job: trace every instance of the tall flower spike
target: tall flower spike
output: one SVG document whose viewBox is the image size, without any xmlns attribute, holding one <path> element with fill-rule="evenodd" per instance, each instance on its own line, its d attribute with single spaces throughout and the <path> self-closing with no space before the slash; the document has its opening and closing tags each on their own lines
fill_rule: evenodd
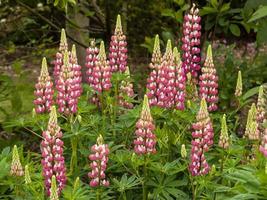
<svg viewBox="0 0 267 200">
<path fill-rule="evenodd" d="M 157 97 L 158 95 L 158 105 L 159 107 L 168 108 L 172 107 L 174 104 L 174 96 L 176 91 L 175 88 L 175 69 L 173 65 L 173 54 L 172 49 L 171 40 L 168 40 L 165 53 L 163 56 L 162 63 L 159 69 L 158 74 L 157 80 L 158 84 Z"/>
<path fill-rule="evenodd" d="M 51 189 L 50 194 L 51 192 L 50 199 L 51 200 L 59 200 L 58 193 L 58 191 L 56 178 L 53 174 L 51 184 Z"/>
<path fill-rule="evenodd" d="M 253 103 L 248 113 L 247 122 L 246 127 L 245 134 L 249 139 L 250 140 L 258 140 L 259 138 L 259 133 L 258 124 L 256 119 L 257 115 L 257 109 L 255 103 Z"/>
<path fill-rule="evenodd" d="M 192 141 L 191 158 L 191 162 L 189 168 L 192 175 L 195 176 L 207 174 L 210 170 L 210 168 L 205 157 L 205 152 L 207 152 L 212 145 L 213 143 L 213 138 L 214 134 L 211 120 L 207 109 L 207 105 L 205 100 L 204 97 L 201 101 L 200 109 L 196 117 L 197 121 L 198 122 L 194 123 L 192 127 L 194 130 L 192 133 L 193 140 Z"/>
<path fill-rule="evenodd" d="M 263 135 L 264 133 L 264 129 L 263 125 L 264 121 L 266 118 L 266 100 L 264 94 L 264 90 L 263 86 L 260 86 L 258 95 L 257 106 L 257 118 L 256 116 L 257 122 L 259 126 L 260 135 Z"/>
<path fill-rule="evenodd" d="M 24 174 L 24 173 L 20 160 L 17 147 L 18 146 L 14 145 L 12 153 L 12 160 L 11 165 L 10 174 L 14 176 L 23 176 Z"/>
<path fill-rule="evenodd" d="M 76 113 L 77 111 L 78 98 L 81 91 L 77 91 L 75 78 L 73 68 L 72 70 L 72 65 L 70 62 L 69 56 L 69 52 L 66 51 L 64 54 L 64 60 L 58 79 L 56 86 L 57 90 L 58 90 L 57 99 L 56 101 L 58 105 L 58 111 L 61 113 L 65 113 L 63 114 L 68 115 L 71 113 Z"/>
<path fill-rule="evenodd" d="M 227 125 L 226 120 L 226 115 L 224 114 L 222 119 L 221 122 L 221 131 L 218 145 L 222 148 L 227 149 L 229 148 L 229 138 Z"/>
<path fill-rule="evenodd" d="M 25 167 L 25 184 L 30 184 L 32 182 L 31 179 L 28 166 L 27 164 Z"/>
<path fill-rule="evenodd" d="M 91 162 L 90 166 L 92 171 L 88 173 L 88 177 L 91 179 L 90 184 L 91 187 L 95 187 L 102 186 L 108 187 L 109 186 L 109 182 L 106 178 L 105 169 L 106 171 L 107 166 L 109 151 L 108 145 L 106 144 L 104 144 L 103 137 L 100 135 L 97 139 L 97 144 L 93 145 L 91 148 L 92 154 L 89 155 L 89 160 L 90 158 Z"/>
<path fill-rule="evenodd" d="M 93 76 L 92 86 L 95 91 L 96 92 L 101 93 L 106 90 L 109 90 L 111 87 L 111 69 L 109 65 L 109 63 L 106 58 L 106 55 L 104 43 L 105 42 L 101 41 L 99 53 L 97 57 L 96 65 L 94 69 L 93 70 L 92 76 Z"/>
<path fill-rule="evenodd" d="M 133 105 L 130 101 L 129 103 L 130 98 L 132 98 L 134 97 L 133 84 L 129 81 L 130 77 L 130 72 L 128 66 L 125 72 L 126 76 L 127 76 L 126 79 L 121 82 L 119 94 L 119 105 L 125 108 L 131 109 L 132 107 L 133 109 Z"/>
<path fill-rule="evenodd" d="M 56 58 L 53 63 L 54 65 L 54 69 L 53 76 L 54 74 L 55 83 L 57 82 L 58 78 L 59 75 L 61 70 L 61 66 L 63 65 L 63 59 L 65 50 L 66 51 L 68 51 L 68 47 L 67 40 L 66 36 L 65 29 L 61 29 L 61 36 L 60 41 L 59 50 L 56 54 Z"/>
<path fill-rule="evenodd" d="M 242 75 L 240 70 L 238 73 L 237 83 L 236 86 L 235 95 L 236 97 L 240 97 L 242 94 L 242 90 L 243 86 L 242 81 Z"/>
<path fill-rule="evenodd" d="M 175 108 L 179 110 L 184 110 L 185 106 L 185 95 L 186 83 L 186 79 L 185 75 L 184 70 L 182 67 L 182 63 L 181 61 L 180 54 L 178 51 L 177 47 L 175 47 L 173 51 L 173 55 L 175 70 L 176 74 L 175 81 L 175 89 L 176 91 L 174 100 L 175 102 Z"/>
<path fill-rule="evenodd" d="M 74 44 L 73 43 L 72 50 L 70 58 L 70 61 L 72 69 L 73 75 L 73 87 L 72 85 L 74 92 L 73 90 L 74 94 L 73 96 L 76 98 L 79 98 L 81 96 L 82 92 L 82 76 L 81 67 L 78 63 L 77 55 L 76 52 L 76 48 Z"/>
<path fill-rule="evenodd" d="M 127 46 L 126 37 L 123 32 L 121 22 L 121 18 L 119 14 L 117 17 L 117 18 L 115 31 L 113 36 L 111 37 L 110 46 L 109 51 L 110 49 L 109 58 L 110 64 L 112 72 L 118 72 L 116 71 L 123 72 L 126 70 L 127 64 Z"/>
<path fill-rule="evenodd" d="M 189 12 L 184 16 L 183 29 L 182 46 L 183 54 L 182 59 L 183 57 L 183 67 L 186 73 L 190 72 L 194 78 L 196 78 L 199 70 L 200 70 L 200 63 L 201 59 L 200 54 L 200 47 L 201 27 L 201 23 L 200 25 L 201 18 L 199 15 L 199 9 L 197 9 L 194 3 L 193 5 Z"/>
<path fill-rule="evenodd" d="M 43 176 L 45 180 L 45 185 L 46 191 L 48 196 L 52 195 L 51 192 L 51 185 L 52 177 L 55 176 L 57 182 L 58 188 L 58 194 L 60 194 L 66 183 L 66 175 L 65 160 L 63 154 L 63 147 L 64 143 L 61 139 L 62 137 L 62 133 L 60 128 L 57 122 L 57 115 L 55 106 L 54 105 L 51 109 L 50 116 L 47 129 L 43 133 L 43 139 L 41 143 L 42 160 L 41 162 L 43 169 Z"/>
<path fill-rule="evenodd" d="M 86 80 L 88 84 L 92 87 L 93 81 L 94 83 L 93 71 L 96 66 L 97 56 L 99 52 L 99 50 L 95 45 L 95 40 L 92 40 L 89 47 L 87 48 L 86 53 L 87 53 L 85 67 L 86 65 L 87 70 L 86 71 L 86 75 L 87 79 Z"/>
<path fill-rule="evenodd" d="M 204 65 L 201 69 L 202 73 L 199 79 L 200 79 L 199 83 L 200 89 L 199 88 L 200 97 L 205 99 L 207 101 L 208 105 L 208 109 L 209 111 L 213 111 L 217 110 L 218 106 L 217 107 L 218 97 L 218 77 L 216 72 L 216 68 L 214 67 L 212 54 L 212 50 L 211 45 L 209 45 L 207 50 L 207 54 L 206 59 Z"/>
<path fill-rule="evenodd" d="M 150 62 L 149 66 L 152 70 L 147 80 L 147 86 L 148 92 L 147 90 L 147 95 L 149 99 L 149 103 L 152 107 L 153 106 L 158 104 L 158 95 L 157 97 L 158 84 L 159 68 L 161 67 L 162 57 L 161 53 L 160 46 L 159 36 L 157 34 L 154 41 L 154 47 L 152 55 L 151 64 Z"/>
<path fill-rule="evenodd" d="M 259 148 L 260 152 L 266 157 L 267 157 L 267 128 L 265 128 L 264 131 L 262 138 L 261 144 Z"/>
<path fill-rule="evenodd" d="M 40 113 L 49 112 L 51 107 L 53 103 L 53 96 L 54 92 L 53 87 L 53 82 L 52 82 L 48 72 L 46 58 L 43 58 L 42 63 L 42 65 L 40 75 L 38 79 L 38 83 L 35 86 L 35 90 L 34 92 L 35 98 L 34 102 L 35 106 L 35 111 L 36 113 Z"/>
<path fill-rule="evenodd" d="M 139 119 L 136 124 L 136 130 L 135 132 L 136 138 L 134 141 L 134 149 L 135 153 L 139 155 L 146 154 L 152 154 L 156 153 L 156 137 L 154 133 L 155 127 L 153 123 L 153 119 L 151 115 L 150 110 L 148 99 L 146 95 L 144 97 L 143 105 L 140 118 Z"/>
</svg>

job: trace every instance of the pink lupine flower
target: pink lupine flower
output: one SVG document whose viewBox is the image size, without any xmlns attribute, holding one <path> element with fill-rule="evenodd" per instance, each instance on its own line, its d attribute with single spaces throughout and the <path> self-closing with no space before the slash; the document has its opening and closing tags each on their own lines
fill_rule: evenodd
<svg viewBox="0 0 267 200">
<path fill-rule="evenodd" d="M 57 91 L 58 89 L 57 99 L 56 101 L 59 107 L 58 108 L 58 112 L 66 114 L 64 115 L 68 115 L 71 113 L 75 113 L 77 112 L 77 108 L 78 98 L 79 92 L 77 92 L 75 86 L 74 73 L 72 69 L 72 65 L 69 62 L 69 55 L 70 53 L 66 51 L 64 54 L 64 60 L 56 85 Z"/>
<path fill-rule="evenodd" d="M 151 115 L 150 110 L 148 99 L 146 95 L 144 97 L 143 105 L 140 118 L 137 122 L 136 125 L 136 130 L 135 132 L 136 138 L 134 141 L 134 149 L 135 153 L 139 155 L 146 154 L 152 154 L 156 153 L 156 135 L 152 132 L 154 132 L 155 127 L 153 123 L 153 119 Z"/>
<path fill-rule="evenodd" d="M 191 158 L 191 162 L 189 168 L 190 171 L 193 176 L 203 175 L 208 173 L 210 170 L 210 168 L 206 160 L 205 155 L 204 153 L 207 152 L 212 145 L 213 143 L 213 137 L 214 135 L 212 123 L 207 109 L 207 105 L 205 99 L 203 98 L 201 102 L 200 110 L 199 111 L 196 118 L 197 122 L 193 124 L 192 128 L 195 130 L 192 133 L 193 140 L 192 141 Z"/>
<path fill-rule="evenodd" d="M 174 98 L 175 104 L 175 108 L 179 110 L 184 110 L 185 106 L 185 99 L 186 81 L 186 77 L 184 71 L 183 67 L 182 69 L 182 64 L 180 56 L 180 54 L 178 51 L 177 47 L 175 47 L 173 51 L 173 56 L 176 75 L 175 80 L 175 87 L 176 93 Z"/>
<path fill-rule="evenodd" d="M 133 109 L 133 104 L 126 99 L 125 97 L 129 98 L 133 98 L 134 97 L 133 84 L 128 80 L 130 77 L 130 72 L 128 67 L 127 66 L 125 73 L 127 75 L 126 79 L 121 82 L 119 94 L 119 105 L 125 108 L 131 109 L 132 107 Z"/>
<path fill-rule="evenodd" d="M 92 76 L 93 78 L 92 83 L 92 87 L 95 91 L 96 92 L 101 93 L 110 89 L 112 85 L 111 82 L 111 69 L 109 63 L 109 62 L 106 58 L 104 43 L 105 42 L 101 41 L 99 53 L 97 57 L 97 60 L 93 69 Z"/>
<path fill-rule="evenodd" d="M 175 69 L 173 65 L 173 56 L 171 42 L 172 41 L 168 40 L 166 50 L 164 55 L 163 56 L 161 65 L 158 71 L 158 75 L 157 79 L 158 87 L 156 94 L 158 98 L 158 104 L 157 104 L 159 107 L 168 108 L 172 107 L 174 103 L 174 96 L 176 92 L 175 89 Z"/>
<path fill-rule="evenodd" d="M 62 28 L 61 33 L 61 37 L 60 41 L 59 50 L 56 54 L 56 58 L 53 62 L 54 66 L 54 72 L 53 72 L 55 83 L 57 82 L 58 78 L 59 75 L 61 70 L 61 66 L 63 65 L 64 52 L 67 51 L 68 51 L 68 47 L 66 35 L 64 28 L 63 30 Z"/>
<path fill-rule="evenodd" d="M 152 106 L 157 105 L 158 103 L 157 91 L 158 87 L 157 78 L 158 80 L 158 72 L 161 65 L 162 60 L 162 56 L 161 54 L 159 37 L 160 36 L 156 35 L 155 39 L 153 52 L 151 62 L 149 65 L 149 66 L 152 70 L 147 80 L 147 86 L 148 92 L 147 90 L 147 95 L 149 99 L 149 104 Z"/>
<path fill-rule="evenodd" d="M 86 53 L 87 53 L 86 60 L 86 64 L 85 64 L 87 68 L 86 73 L 87 80 L 86 78 L 86 80 L 89 85 L 92 86 L 94 79 L 94 77 L 92 76 L 94 68 L 95 68 L 97 59 L 97 56 L 99 52 L 99 50 L 95 45 L 95 40 L 92 40 L 90 46 L 87 48 Z"/>
<path fill-rule="evenodd" d="M 54 105 L 51 109 L 47 130 L 43 132 L 43 139 L 41 143 L 42 160 L 41 162 L 43 169 L 43 176 L 45 180 L 45 186 L 48 197 L 51 193 L 51 181 L 53 174 L 56 178 L 57 183 L 58 187 L 58 190 L 59 194 L 60 194 L 66 183 L 66 171 L 64 158 L 63 153 L 63 146 L 64 144 L 62 140 L 61 141 L 62 134 L 61 130 L 57 122 L 57 115 L 55 106 Z"/>
<path fill-rule="evenodd" d="M 182 40 L 183 44 L 182 46 L 183 54 L 182 59 L 183 57 L 183 67 L 186 73 L 190 72 L 191 73 L 193 77 L 197 77 L 198 72 L 200 69 L 200 63 L 201 59 L 200 54 L 200 44 L 201 30 L 201 26 L 200 24 L 201 18 L 199 15 L 199 10 L 196 8 L 194 3 L 193 6 L 188 13 L 184 16 L 183 29 L 183 36 Z"/>
<path fill-rule="evenodd" d="M 262 138 L 262 140 L 261 144 L 259 148 L 260 152 L 262 152 L 262 153 L 266 158 L 267 156 L 267 128 L 265 128 Z"/>
<path fill-rule="evenodd" d="M 90 166 L 92 171 L 88 173 L 88 177 L 91 179 L 90 182 L 90 186 L 93 187 L 103 186 L 107 187 L 109 186 L 109 182 L 106 178 L 105 169 L 106 171 L 107 166 L 109 150 L 108 145 L 103 143 L 103 137 L 100 135 L 97 139 L 97 144 L 93 145 L 91 148 L 92 154 L 90 154 L 89 158 L 91 161 L 91 162 Z"/>
<path fill-rule="evenodd" d="M 121 18 L 119 14 L 117 17 L 116 26 L 114 34 L 111 38 L 109 52 L 110 50 L 109 56 L 109 60 L 112 72 L 118 72 L 116 71 L 123 72 L 126 70 L 127 64 L 127 46 L 126 37 L 123 32 L 121 22 Z"/>
<path fill-rule="evenodd" d="M 73 88 L 75 92 L 74 96 L 77 98 L 81 96 L 82 92 L 82 76 L 81 67 L 78 63 L 76 52 L 76 48 L 74 44 L 72 47 L 72 51 L 70 57 L 70 62 L 72 69 L 73 75 L 73 79 L 74 85 L 73 83 Z"/>
<path fill-rule="evenodd" d="M 36 113 L 40 113 L 49 112 L 51 107 L 53 103 L 53 96 L 54 92 L 53 87 L 53 82 L 52 82 L 48 72 L 46 58 L 43 58 L 42 62 L 42 66 L 40 75 L 38 79 L 38 83 L 35 86 L 35 93 L 34 91 L 35 98 L 34 102 L 35 106 L 35 111 Z"/>
<path fill-rule="evenodd" d="M 213 111 L 217 110 L 218 106 L 217 107 L 218 99 L 218 77 L 216 72 L 216 68 L 214 66 L 213 62 L 211 45 L 208 46 L 208 47 L 206 59 L 204 65 L 201 69 L 202 73 L 200 77 L 199 78 L 199 87 L 200 85 L 199 93 L 201 98 L 205 98 L 206 101 L 208 105 L 208 109 L 209 111 Z"/>
</svg>

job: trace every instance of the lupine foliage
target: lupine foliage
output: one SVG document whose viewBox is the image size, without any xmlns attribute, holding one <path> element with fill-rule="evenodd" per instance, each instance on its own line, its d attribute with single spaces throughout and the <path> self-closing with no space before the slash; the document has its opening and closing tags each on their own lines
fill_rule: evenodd
<svg viewBox="0 0 267 200">
<path fill-rule="evenodd" d="M 0 177 L 3 182 L 4 197 L 18 198 L 23 199 L 49 199 L 53 200 L 64 199 L 74 200 L 93 199 L 249 199 L 267 199 L 266 184 L 267 130 L 266 125 L 265 86 L 243 92 L 241 72 L 238 73 L 236 89 L 232 94 L 236 104 L 228 110 L 227 118 L 220 106 L 220 99 L 218 95 L 220 77 L 217 73 L 210 46 L 208 47 L 205 62 L 200 60 L 200 20 L 199 11 L 194 4 L 184 18 L 181 57 L 177 47 L 172 48 L 171 40 L 168 40 L 163 57 L 160 48 L 160 37 L 156 36 L 150 67 L 152 71 L 147 80 L 147 91 L 143 98 L 135 98 L 127 61 L 127 41 L 122 29 L 120 16 L 118 16 L 115 30 L 110 42 L 107 59 L 104 42 L 102 40 L 99 47 L 93 40 L 87 51 L 86 61 L 77 60 L 75 46 L 69 52 L 65 31 L 62 30 L 60 46 L 54 64 L 53 85 L 44 58 L 41 73 L 36 88 L 33 115 L 19 125 L 38 138 L 34 152 L 26 153 L 15 145 L 11 157 L 9 148 L 5 148 L 0 155 L 0 165 L 2 169 Z M 246 127 L 241 137 L 237 135 L 237 127 L 239 112 L 249 104 Z M 84 62 L 86 67 L 85 83 L 83 85 L 81 66 Z M 193 88 L 200 92 L 193 100 L 188 93 Z M 257 105 L 251 97 L 259 91 Z M 191 81 L 187 77 L 192 77 L 192 84 L 185 84 Z"/>
</svg>

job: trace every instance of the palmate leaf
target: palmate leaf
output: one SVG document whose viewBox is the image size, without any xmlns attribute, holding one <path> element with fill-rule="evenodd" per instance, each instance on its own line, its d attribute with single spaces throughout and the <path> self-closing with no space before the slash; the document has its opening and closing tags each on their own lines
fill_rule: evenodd
<svg viewBox="0 0 267 200">
<path fill-rule="evenodd" d="M 113 180 L 114 186 L 118 191 L 122 193 L 123 192 L 130 189 L 134 189 L 135 187 L 136 186 L 141 184 L 142 178 L 139 178 L 134 175 L 128 178 L 126 174 L 124 174 L 121 178 L 120 182 L 118 179 L 114 178 Z"/>
</svg>

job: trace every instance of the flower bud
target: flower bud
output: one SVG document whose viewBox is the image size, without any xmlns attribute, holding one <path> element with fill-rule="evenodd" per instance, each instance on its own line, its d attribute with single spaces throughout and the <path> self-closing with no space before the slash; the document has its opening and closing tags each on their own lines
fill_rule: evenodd
<svg viewBox="0 0 267 200">
<path fill-rule="evenodd" d="M 26 184 L 30 184 L 32 182 L 31 179 L 28 167 L 28 165 L 26 165 L 25 168 L 25 182 Z"/>
<path fill-rule="evenodd" d="M 18 146 L 14 145 L 12 153 L 12 160 L 11 165 L 10 174 L 14 176 L 23 176 L 24 174 L 24 173 L 20 160 L 17 147 Z"/>
<path fill-rule="evenodd" d="M 236 97 L 240 97 L 242 94 L 242 90 L 243 86 L 242 81 L 242 75 L 240 70 L 238 73 L 237 83 L 236 86 L 235 95 Z"/>
<path fill-rule="evenodd" d="M 186 158 L 187 156 L 187 152 L 185 146 L 185 144 L 182 144 L 181 149 L 181 154 L 182 158 Z"/>
</svg>

